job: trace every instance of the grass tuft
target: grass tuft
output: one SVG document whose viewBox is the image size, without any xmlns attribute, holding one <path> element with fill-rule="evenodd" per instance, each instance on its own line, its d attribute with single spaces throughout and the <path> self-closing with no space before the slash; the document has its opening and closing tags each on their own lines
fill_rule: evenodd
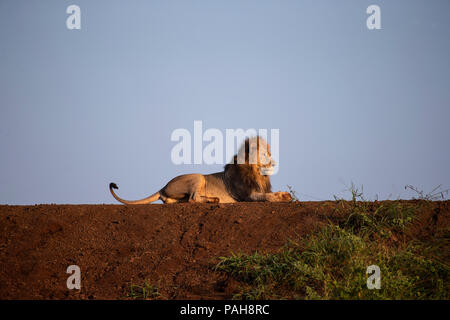
<svg viewBox="0 0 450 320">
<path fill-rule="evenodd" d="M 141 285 L 131 284 L 129 290 L 127 294 L 128 297 L 137 300 L 158 299 L 164 298 L 159 292 L 159 288 L 160 287 L 151 285 L 149 282 L 145 281 L 144 285 L 140 286 Z"/>
<path fill-rule="evenodd" d="M 352 197 L 351 202 L 335 199 L 343 204 L 339 208 L 344 217 L 341 223 L 327 225 L 315 234 L 299 240 L 290 242 L 275 253 L 261 253 L 257 252 L 250 254 L 239 253 L 226 257 L 220 257 L 216 270 L 229 274 L 242 283 L 241 292 L 235 295 L 235 299 L 378 299 L 450 299 L 450 268 L 444 256 L 448 242 L 448 234 L 441 239 L 436 239 L 434 247 L 430 247 L 419 241 L 413 241 L 408 244 L 398 245 L 393 240 L 404 234 L 416 219 L 416 206 L 400 201 L 393 201 L 375 205 L 363 198 L 363 193 L 352 185 L 351 189 Z M 368 290 L 366 268 L 371 265 L 378 265 L 381 271 L 381 289 Z"/>
</svg>

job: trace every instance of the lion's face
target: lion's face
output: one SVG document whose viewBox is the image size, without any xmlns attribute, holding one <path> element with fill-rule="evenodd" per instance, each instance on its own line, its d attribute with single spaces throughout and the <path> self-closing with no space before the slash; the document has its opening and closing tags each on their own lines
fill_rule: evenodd
<svg viewBox="0 0 450 320">
<path fill-rule="evenodd" d="M 246 164 L 252 166 L 254 170 L 263 175 L 272 175 L 274 171 L 275 161 L 271 158 L 270 148 L 269 144 L 261 137 L 254 137 L 247 139 L 240 149 L 237 156 L 237 164 Z"/>
</svg>

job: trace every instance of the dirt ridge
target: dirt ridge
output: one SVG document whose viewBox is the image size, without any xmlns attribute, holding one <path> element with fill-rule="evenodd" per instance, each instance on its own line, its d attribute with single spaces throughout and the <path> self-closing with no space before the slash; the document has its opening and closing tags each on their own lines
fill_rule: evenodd
<svg viewBox="0 0 450 320">
<path fill-rule="evenodd" d="M 236 291 L 239 284 L 214 270 L 218 257 L 238 252 L 250 253 L 255 251 L 274 252 L 288 241 L 311 233 L 330 221 L 336 221 L 340 218 L 335 209 L 338 204 L 332 200 L 327 202 L 267 203 L 140 205 L 131 206 L 113 205 L 68 205 L 0 206 L 0 299 L 120 299 L 125 297 L 131 284 L 141 285 L 146 281 L 159 287 L 159 291 L 166 299 L 229 299 Z M 73 263 L 81 268 L 81 290 L 68 290 L 66 286 L 68 276 L 66 268 Z M 440 203 L 439 208 L 429 209 L 424 221 L 428 222 L 445 216 L 448 224 L 449 201 Z M 434 217 L 439 212 L 439 218 Z"/>
</svg>

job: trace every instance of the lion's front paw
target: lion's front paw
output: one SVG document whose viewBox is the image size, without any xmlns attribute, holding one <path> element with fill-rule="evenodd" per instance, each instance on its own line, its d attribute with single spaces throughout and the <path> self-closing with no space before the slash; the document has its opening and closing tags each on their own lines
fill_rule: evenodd
<svg viewBox="0 0 450 320">
<path fill-rule="evenodd" d="M 288 192 L 278 192 L 280 198 L 282 202 L 288 202 L 292 201 L 292 197 L 290 193 Z"/>
<path fill-rule="evenodd" d="M 269 201 L 278 202 L 287 202 L 292 201 L 292 197 L 291 197 L 290 193 L 286 192 L 276 192 L 272 194 L 273 196 L 273 198 Z"/>
</svg>

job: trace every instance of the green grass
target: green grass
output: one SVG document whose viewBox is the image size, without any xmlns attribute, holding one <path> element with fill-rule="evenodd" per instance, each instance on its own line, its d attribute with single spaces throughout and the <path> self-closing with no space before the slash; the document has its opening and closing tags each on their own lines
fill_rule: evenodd
<svg viewBox="0 0 450 320">
<path fill-rule="evenodd" d="M 131 284 L 128 292 L 127 293 L 127 297 L 137 300 L 155 299 L 159 299 L 164 298 L 159 292 L 159 288 L 158 286 L 154 286 L 149 283 L 145 281 L 144 285 L 140 286 L 141 285 Z"/>
<path fill-rule="evenodd" d="M 376 206 L 362 198 L 362 193 L 352 186 L 352 202 L 340 201 L 339 210 L 344 217 L 341 223 L 330 224 L 306 238 L 290 242 L 277 252 L 269 254 L 256 252 L 252 254 L 237 253 L 227 257 L 220 257 L 216 270 L 229 274 L 242 283 L 241 292 L 235 295 L 235 299 L 374 299 L 450 299 L 450 268 L 446 259 L 440 255 L 445 254 L 444 246 L 449 243 L 448 232 L 436 238 L 433 245 L 426 244 L 419 241 L 411 241 L 407 244 L 396 244 L 392 237 L 400 237 L 416 218 L 416 206 L 399 201 L 386 202 Z M 373 264 L 379 266 L 381 271 L 381 289 L 368 290 L 366 268 Z"/>
</svg>

